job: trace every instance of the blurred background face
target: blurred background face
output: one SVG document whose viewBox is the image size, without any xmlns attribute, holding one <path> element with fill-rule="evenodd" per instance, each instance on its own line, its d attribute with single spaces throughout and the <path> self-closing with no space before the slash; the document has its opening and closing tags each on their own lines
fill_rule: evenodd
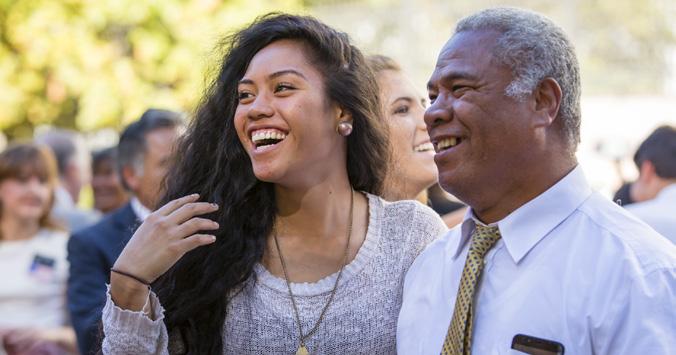
<svg viewBox="0 0 676 355">
<path fill-rule="evenodd" d="M 129 185 L 142 204 L 151 210 L 155 208 L 160 198 L 163 191 L 163 182 L 170 166 L 173 149 L 179 134 L 177 128 L 161 128 L 146 133 L 146 147 L 143 162 L 143 167 L 142 172 L 136 174 L 128 181 Z"/>
<path fill-rule="evenodd" d="M 402 72 L 393 70 L 383 70 L 377 75 L 384 107 L 385 116 L 389 126 L 393 160 L 392 174 L 388 177 L 388 189 L 402 190 L 397 192 L 404 193 L 406 198 L 414 198 L 437 180 L 437 170 L 434 160 L 434 150 L 429 138 L 423 118 L 425 99 L 418 93 L 413 84 Z"/>
<path fill-rule="evenodd" d="M 37 223 L 46 212 L 49 207 L 50 199 L 52 192 L 51 188 L 46 180 L 34 175 L 16 178 L 8 178 L 0 182 L 0 201 L 2 208 L 2 218 L 13 218 L 24 221 L 30 221 L 30 223 Z"/>
<path fill-rule="evenodd" d="M 113 158 L 104 158 L 93 164 L 93 175 L 91 184 L 94 196 L 94 208 L 104 213 L 107 213 L 120 207 L 127 201 L 128 197 L 126 192 L 120 182 L 119 176 L 116 170 Z"/>
</svg>

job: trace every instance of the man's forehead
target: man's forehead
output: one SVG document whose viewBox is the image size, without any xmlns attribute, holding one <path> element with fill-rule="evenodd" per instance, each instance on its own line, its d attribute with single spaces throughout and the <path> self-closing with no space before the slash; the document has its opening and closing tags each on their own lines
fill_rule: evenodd
<svg viewBox="0 0 676 355">
<path fill-rule="evenodd" d="M 483 57 L 487 54 L 491 53 L 499 34 L 498 32 L 481 30 L 482 31 L 465 31 L 454 34 L 445 44 L 442 49 L 438 58 L 438 64 L 443 61 L 458 58 L 475 58 Z"/>
<path fill-rule="evenodd" d="M 440 53 L 433 73 L 430 79 L 430 84 L 435 81 L 447 76 L 477 77 L 493 63 L 492 51 L 499 33 L 492 31 L 465 31 L 454 34 L 443 47 Z"/>
</svg>

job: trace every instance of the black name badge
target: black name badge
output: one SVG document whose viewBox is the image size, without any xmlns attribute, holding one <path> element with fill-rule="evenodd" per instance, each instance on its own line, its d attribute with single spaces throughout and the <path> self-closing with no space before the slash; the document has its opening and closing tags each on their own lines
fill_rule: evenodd
<svg viewBox="0 0 676 355">
<path fill-rule="evenodd" d="M 513 339 L 511 348 L 527 354 L 536 355 L 564 355 L 564 346 L 560 343 L 555 341 L 544 339 L 522 334 L 516 334 Z"/>
</svg>

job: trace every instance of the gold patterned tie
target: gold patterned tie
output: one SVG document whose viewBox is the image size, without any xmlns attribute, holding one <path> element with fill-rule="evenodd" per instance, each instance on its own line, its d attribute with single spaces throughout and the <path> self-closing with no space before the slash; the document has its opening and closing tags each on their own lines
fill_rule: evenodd
<svg viewBox="0 0 676 355">
<path fill-rule="evenodd" d="M 491 227 L 477 225 L 472 234 L 469 251 L 467 256 L 457 294 L 453 316 L 451 323 L 448 329 L 441 353 L 443 355 L 461 355 L 470 354 L 474 311 L 473 308 L 473 302 L 475 294 L 475 289 L 482 272 L 484 264 L 484 257 L 486 254 L 500 238 L 500 233 L 497 226 Z"/>
</svg>

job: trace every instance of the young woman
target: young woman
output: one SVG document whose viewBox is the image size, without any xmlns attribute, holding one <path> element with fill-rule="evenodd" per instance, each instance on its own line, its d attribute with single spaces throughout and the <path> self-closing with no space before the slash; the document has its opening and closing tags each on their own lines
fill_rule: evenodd
<svg viewBox="0 0 676 355">
<path fill-rule="evenodd" d="M 400 67 L 393 59 L 380 55 L 367 56 L 367 62 L 375 74 L 380 90 L 385 119 L 389 127 L 392 156 L 391 161 L 392 167 L 387 175 L 383 198 L 392 201 L 410 199 L 426 200 L 425 191 L 437 181 L 437 170 L 434 160 L 434 148 L 430 140 L 423 117 L 425 109 L 425 98 L 419 94 L 411 81 L 405 76 Z"/>
<path fill-rule="evenodd" d="M 395 324 L 400 306 L 403 277 L 415 257 L 427 243 L 446 229 L 434 211 L 414 201 L 389 203 L 379 198 L 388 157 L 386 126 L 381 118 L 377 84 L 360 51 L 349 43 L 347 36 L 311 18 L 287 15 L 267 15 L 233 36 L 220 71 L 178 151 L 177 160 L 168 180 L 167 202 L 147 219 L 128 243 L 111 272 L 110 297 L 103 312 L 104 353 L 164 354 L 169 353 L 208 354 L 294 354 L 395 353 Z M 159 277 L 150 291 L 147 284 Z"/>
<path fill-rule="evenodd" d="M 389 127 L 392 155 L 391 164 L 382 196 L 389 201 L 408 199 L 415 199 L 426 204 L 428 200 L 427 190 L 437 182 L 437 169 L 434 159 L 435 151 L 429 137 L 423 117 L 425 109 L 425 98 L 419 94 L 414 85 L 394 60 L 382 55 L 367 56 L 367 61 L 376 76 L 380 91 L 384 114 Z M 465 212 L 463 208 L 455 212 L 448 213 L 442 217 L 450 228 L 462 221 Z"/>
<path fill-rule="evenodd" d="M 45 148 L 30 144 L 13 145 L 0 154 L 0 280 L 0 353 L 17 354 L 59 354 L 75 352 L 75 335 L 71 327 L 67 326 L 66 293 L 66 282 L 68 267 L 66 259 L 67 234 L 54 226 L 50 221 L 49 216 L 53 202 L 54 189 L 57 176 L 56 164 L 51 152 Z"/>
</svg>

